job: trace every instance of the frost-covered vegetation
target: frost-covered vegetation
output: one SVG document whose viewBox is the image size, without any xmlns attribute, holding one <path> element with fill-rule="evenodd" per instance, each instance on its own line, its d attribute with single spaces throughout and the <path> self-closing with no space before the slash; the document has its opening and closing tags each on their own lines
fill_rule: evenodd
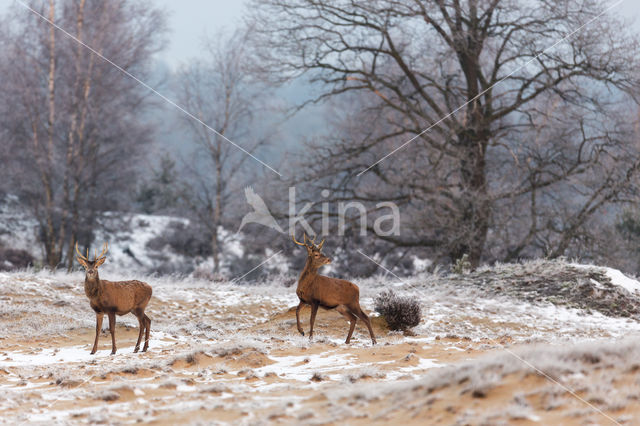
<svg viewBox="0 0 640 426">
<path fill-rule="evenodd" d="M 422 318 L 421 310 L 419 301 L 407 296 L 403 297 L 399 297 L 391 290 L 385 290 L 376 296 L 374 310 L 383 317 L 391 330 L 407 330 L 418 325 Z"/>
</svg>

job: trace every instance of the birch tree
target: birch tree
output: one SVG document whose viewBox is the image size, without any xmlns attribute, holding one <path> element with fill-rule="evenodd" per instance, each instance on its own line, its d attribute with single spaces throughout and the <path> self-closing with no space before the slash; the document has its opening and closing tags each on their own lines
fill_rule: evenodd
<svg viewBox="0 0 640 426">
<path fill-rule="evenodd" d="M 97 218 L 102 211 L 117 209 L 123 202 L 123 195 L 140 169 L 136 160 L 153 135 L 149 123 L 142 119 L 142 114 L 150 104 L 148 96 L 135 82 L 81 44 L 86 44 L 140 78 L 147 77 L 151 58 L 162 46 L 162 36 L 165 26 L 163 14 L 146 3 L 121 0 L 105 2 L 90 0 L 50 0 L 45 4 L 33 1 L 29 3 L 35 11 L 73 35 L 75 41 L 31 12 L 16 5 L 5 19 L 3 41 L 6 47 L 0 59 L 3 77 L 0 89 L 4 95 L 0 101 L 3 114 L 0 123 L 12 148 L 12 160 L 20 165 L 21 173 L 15 176 L 13 188 L 32 209 L 38 223 L 45 256 L 44 264 L 54 269 L 66 261 L 69 269 L 73 262 L 73 245 L 81 236 L 86 245 L 91 242 Z"/>
<path fill-rule="evenodd" d="M 214 38 L 210 38 L 205 42 L 202 57 L 187 65 L 178 75 L 179 86 L 178 97 L 182 104 L 202 122 L 184 116 L 183 124 L 197 145 L 193 160 L 188 164 L 183 182 L 183 199 L 190 207 L 190 212 L 210 236 L 210 244 L 214 265 L 213 272 L 218 274 L 220 266 L 221 239 L 220 234 L 222 225 L 232 223 L 231 227 L 238 225 L 237 221 L 228 221 L 234 211 L 231 206 L 232 202 L 243 199 L 243 188 L 250 180 L 253 159 L 219 135 L 242 145 L 248 152 L 253 153 L 268 142 L 269 135 L 251 131 L 257 111 L 264 106 L 259 83 L 254 77 L 250 56 L 247 50 L 246 37 L 240 30 L 228 35 L 220 33 Z M 204 123 L 216 130 L 217 134 L 202 123 Z"/>
</svg>

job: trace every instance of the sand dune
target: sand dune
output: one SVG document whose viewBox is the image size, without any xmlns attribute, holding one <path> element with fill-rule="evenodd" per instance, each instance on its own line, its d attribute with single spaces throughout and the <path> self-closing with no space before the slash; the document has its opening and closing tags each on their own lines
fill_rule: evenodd
<svg viewBox="0 0 640 426">
<path fill-rule="evenodd" d="M 210 422 L 245 424 L 552 424 L 635 424 L 640 415 L 640 346 L 635 319 L 605 317 L 600 313 L 548 305 L 529 304 L 513 299 L 478 297 L 478 291 L 444 286 L 422 294 L 424 320 L 412 336 L 388 331 L 381 317 L 372 318 L 379 345 L 371 346 L 366 329 L 358 324 L 351 346 L 343 344 L 349 326 L 336 311 L 319 311 L 313 343 L 295 331 L 295 291 L 275 283 L 269 286 L 213 285 L 202 281 L 148 278 L 155 291 L 148 312 L 153 321 L 150 351 L 141 355 L 132 353 L 137 335 L 137 321 L 133 316 L 120 318 L 117 330 L 118 354 L 110 356 L 110 336 L 103 330 L 98 354 L 89 355 L 93 339 L 93 315 L 82 292 L 82 275 L 24 272 L 0 275 L 0 385 L 4 398 L 0 399 L 1 419 L 8 423 L 134 423 L 142 421 L 157 424 Z M 388 282 L 375 287 L 363 282 L 363 305 L 371 312 L 371 296 Z M 303 315 L 306 330 L 309 313 L 306 309 Z"/>
</svg>

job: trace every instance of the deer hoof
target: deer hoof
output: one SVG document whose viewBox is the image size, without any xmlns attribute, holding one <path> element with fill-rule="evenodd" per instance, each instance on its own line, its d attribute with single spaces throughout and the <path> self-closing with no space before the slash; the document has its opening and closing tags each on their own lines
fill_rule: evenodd
<svg viewBox="0 0 640 426">
<path fill-rule="evenodd" d="M 305 334 L 304 331 L 300 330 L 299 331 L 302 336 L 306 335 Z"/>
<path fill-rule="evenodd" d="M 95 349 L 91 351 L 90 354 L 93 355 L 97 352 L 96 351 Z"/>
<path fill-rule="evenodd" d="M 137 353 L 139 351 L 139 347 L 135 347 L 134 351 L 133 352 L 133 353 Z"/>
<path fill-rule="evenodd" d="M 111 355 L 115 355 L 116 354 L 116 350 L 112 350 Z"/>
</svg>

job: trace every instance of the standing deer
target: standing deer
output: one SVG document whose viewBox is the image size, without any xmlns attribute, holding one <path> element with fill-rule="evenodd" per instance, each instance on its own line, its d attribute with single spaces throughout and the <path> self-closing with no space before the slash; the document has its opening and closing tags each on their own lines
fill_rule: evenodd
<svg viewBox="0 0 640 426">
<path fill-rule="evenodd" d="M 310 328 L 309 337 L 312 338 L 315 318 L 319 307 L 326 309 L 335 309 L 350 322 L 350 328 L 345 343 L 349 344 L 358 317 L 367 325 L 373 345 L 377 343 L 369 318 L 362 310 L 359 304 L 359 289 L 357 285 L 345 280 L 323 276 L 318 274 L 319 267 L 331 263 L 331 260 L 321 252 L 324 240 L 315 246 L 315 239 L 307 241 L 306 232 L 302 243 L 298 242 L 292 234 L 293 242 L 307 249 L 308 257 L 304 268 L 300 276 L 296 292 L 300 302 L 296 310 L 297 329 L 304 337 L 304 332 L 300 324 L 299 313 L 302 306 L 306 304 L 311 306 Z"/>
<path fill-rule="evenodd" d="M 91 308 L 96 312 L 96 333 L 94 345 L 91 354 L 96 352 L 104 314 L 108 314 L 110 331 L 112 339 L 112 355 L 116 353 L 115 327 L 116 323 L 116 314 L 121 316 L 131 312 L 138 318 L 140 330 L 134 353 L 138 352 L 143 333 L 145 330 L 145 342 L 142 351 L 144 352 L 148 350 L 151 319 L 144 312 L 152 294 L 152 288 L 147 284 L 137 280 L 114 282 L 100 279 L 98 275 L 98 267 L 104 263 L 108 249 L 108 243 L 104 244 L 100 255 L 94 254 L 94 260 L 88 260 L 89 253 L 87 248 L 87 255 L 83 256 L 78 249 L 77 241 L 75 247 L 78 262 L 85 268 L 86 272 L 84 287 L 86 295 L 89 299 Z"/>
</svg>

